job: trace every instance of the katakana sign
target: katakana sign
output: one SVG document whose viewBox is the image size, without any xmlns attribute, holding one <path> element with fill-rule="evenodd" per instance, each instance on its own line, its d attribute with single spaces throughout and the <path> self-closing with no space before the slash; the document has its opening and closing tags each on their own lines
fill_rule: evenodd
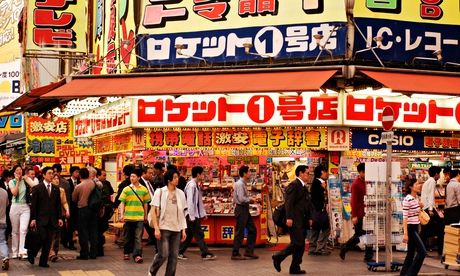
<svg viewBox="0 0 460 276">
<path fill-rule="evenodd" d="M 399 61 L 407 63 L 417 62 L 414 57 L 428 57 L 437 62 L 433 52 L 441 49 L 444 62 L 460 62 L 460 2 L 456 0 L 420 0 L 412 1 L 390 0 L 381 1 L 373 0 L 356 0 L 354 8 L 354 19 L 357 26 L 364 34 L 365 39 L 356 31 L 354 51 L 361 50 L 376 45 L 372 38 L 383 37 L 382 46 L 375 50 L 378 56 L 385 61 Z M 375 59 L 371 51 L 356 54 L 356 59 Z"/>
<path fill-rule="evenodd" d="M 322 93 L 311 92 L 300 95 L 296 93 L 276 94 L 242 94 L 220 95 L 207 95 L 201 98 L 194 96 L 185 95 L 176 99 L 172 96 L 135 98 L 133 101 L 134 105 L 133 125 L 137 127 L 179 127 L 184 126 L 193 127 L 198 126 L 202 127 L 227 126 L 281 126 L 336 125 L 341 123 L 341 110 L 339 106 L 339 97 L 335 95 L 329 95 Z"/>
<path fill-rule="evenodd" d="M 321 49 L 314 37 L 317 34 L 324 35 L 319 44 L 329 50 L 336 56 L 342 56 L 345 52 L 346 18 L 344 1 L 338 0 L 295 0 L 288 2 L 277 0 L 176 0 L 154 1 L 143 0 L 143 11 L 139 33 L 139 53 L 141 57 L 137 62 L 142 66 L 161 64 L 175 64 L 199 62 L 189 56 L 196 56 L 205 59 L 209 62 L 236 61 L 258 59 L 265 57 L 277 57 L 277 59 L 304 58 L 316 56 Z M 245 44 L 250 44 L 254 47 L 250 49 L 255 55 L 245 54 Z M 181 45 L 181 52 L 177 52 L 177 45 Z"/>
</svg>

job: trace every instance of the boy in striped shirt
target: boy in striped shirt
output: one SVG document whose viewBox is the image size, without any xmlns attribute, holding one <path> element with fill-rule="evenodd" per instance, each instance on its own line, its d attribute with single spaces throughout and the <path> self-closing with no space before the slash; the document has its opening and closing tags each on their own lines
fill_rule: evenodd
<svg viewBox="0 0 460 276">
<path fill-rule="evenodd" d="M 141 169 L 136 169 L 131 173 L 130 178 L 131 184 L 124 188 L 119 198 L 121 211 L 120 221 L 124 222 L 126 231 L 125 230 L 124 260 L 129 260 L 129 254 L 133 252 L 133 258 L 136 263 L 143 263 L 142 254 L 142 249 L 141 242 L 144 224 L 147 220 L 147 205 L 151 200 L 148 190 L 140 184 L 139 180 L 142 174 Z"/>
</svg>

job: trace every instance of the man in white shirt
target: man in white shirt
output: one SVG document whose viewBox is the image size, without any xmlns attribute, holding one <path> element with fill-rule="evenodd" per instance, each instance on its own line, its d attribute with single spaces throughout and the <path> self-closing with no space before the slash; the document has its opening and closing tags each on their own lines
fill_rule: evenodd
<svg viewBox="0 0 460 276">
<path fill-rule="evenodd" d="M 429 237 L 433 236 L 437 236 L 437 246 L 438 254 L 442 255 L 444 232 L 443 234 L 444 222 L 439 216 L 436 210 L 435 198 L 436 184 L 438 179 L 440 178 L 441 168 L 436 166 L 430 167 L 428 172 L 430 177 L 423 185 L 421 195 L 421 199 L 423 206 L 424 210 L 430 215 L 430 222 L 426 225 L 422 225 L 421 238 L 424 244 L 427 245 L 427 241 Z"/>
<path fill-rule="evenodd" d="M 207 220 L 207 216 L 202 199 L 202 193 L 198 184 L 204 180 L 203 167 L 199 166 L 192 167 L 192 179 L 186 184 L 185 191 L 187 203 L 187 210 L 188 214 L 186 218 L 187 220 L 187 238 L 180 246 L 179 255 L 179 259 L 186 260 L 187 258 L 184 254 L 194 237 L 201 251 L 201 256 L 203 260 L 212 260 L 216 258 L 215 255 L 210 252 L 204 240 L 204 234 L 201 225 L 201 219 Z"/>
<path fill-rule="evenodd" d="M 155 190 L 152 183 L 151 182 L 153 179 L 154 173 L 154 169 L 151 167 L 144 166 L 142 169 L 142 176 L 139 180 L 140 184 L 147 188 L 148 191 L 151 199 L 152 198 L 153 199 L 154 194 Z M 150 227 L 149 223 L 147 222 L 143 224 L 146 231 L 148 234 L 149 239 L 147 243 L 146 242 L 146 246 L 153 245 L 155 249 L 155 251 L 157 251 L 156 240 L 154 234 L 154 229 Z M 150 205 L 148 205 L 148 213 L 150 210 Z"/>
</svg>

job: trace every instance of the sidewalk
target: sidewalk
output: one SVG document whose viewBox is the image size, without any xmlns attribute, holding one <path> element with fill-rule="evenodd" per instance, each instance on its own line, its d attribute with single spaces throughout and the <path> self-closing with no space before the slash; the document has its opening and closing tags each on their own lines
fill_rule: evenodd
<svg viewBox="0 0 460 276">
<path fill-rule="evenodd" d="M 46 269 L 30 265 L 27 261 L 11 260 L 9 273 L 0 275 L 63 275 L 67 276 L 94 275 L 106 276 L 115 275 L 127 275 L 131 276 L 142 275 L 148 275 L 148 270 L 153 258 L 152 247 L 144 247 L 144 264 L 136 264 L 132 261 L 122 261 L 122 251 L 113 242 L 113 237 L 107 237 L 106 256 L 86 261 L 75 260 L 78 251 L 62 250 L 60 259 L 55 263 L 50 263 L 51 268 Z M 197 248 L 192 248 L 187 252 L 188 260 L 184 261 L 179 261 L 176 275 L 198 276 L 204 275 L 208 276 L 239 275 L 261 275 L 265 276 L 288 275 L 290 257 L 282 265 L 282 273 L 277 273 L 273 267 L 271 257 L 273 252 L 265 248 L 257 248 L 255 253 L 260 256 L 260 260 L 250 261 L 230 261 L 231 249 L 227 247 L 211 248 L 218 258 L 214 261 L 202 261 Z M 308 275 L 398 275 L 397 273 L 369 272 L 362 260 L 363 252 L 348 252 L 345 261 L 340 260 L 337 248 L 331 256 L 312 256 L 304 255 L 302 268 L 306 270 Z M 445 270 L 439 259 L 427 257 L 421 272 L 428 275 L 460 275 L 459 270 Z M 395 252 L 395 260 L 403 261 L 405 253 Z M 158 275 L 164 276 L 165 263 Z"/>
</svg>

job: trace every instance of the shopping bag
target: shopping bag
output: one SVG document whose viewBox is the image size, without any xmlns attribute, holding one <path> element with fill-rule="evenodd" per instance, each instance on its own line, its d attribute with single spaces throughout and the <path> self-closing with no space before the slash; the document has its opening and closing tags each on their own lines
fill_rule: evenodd
<svg viewBox="0 0 460 276">
<path fill-rule="evenodd" d="M 37 228 L 29 228 L 27 234 L 26 233 L 25 243 L 24 247 L 29 250 L 35 251 L 34 250 L 39 247 L 40 243 L 40 236 L 38 232 Z"/>
<path fill-rule="evenodd" d="M 421 209 L 419 216 L 419 218 L 421 225 L 425 225 L 429 223 L 430 219 L 430 217 L 428 213 L 426 211 L 422 210 Z"/>
</svg>

